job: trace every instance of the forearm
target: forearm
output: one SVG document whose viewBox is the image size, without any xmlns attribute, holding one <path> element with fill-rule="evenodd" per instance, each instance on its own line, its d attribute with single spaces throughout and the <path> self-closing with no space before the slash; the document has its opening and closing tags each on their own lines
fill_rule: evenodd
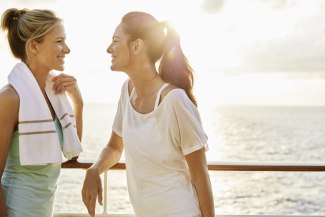
<svg viewBox="0 0 325 217">
<path fill-rule="evenodd" d="M 77 134 L 79 138 L 80 142 L 82 140 L 83 126 L 83 103 L 82 101 L 78 103 L 74 103 L 74 114 L 76 122 Z"/>
<path fill-rule="evenodd" d="M 214 202 L 211 184 L 210 181 L 208 171 L 207 174 L 197 179 L 192 181 L 192 183 L 194 186 L 196 190 L 198 196 L 199 202 L 200 207 L 202 214 L 203 217 L 214 217 L 215 215 L 214 206 Z"/>
<path fill-rule="evenodd" d="M 100 156 L 99 157 L 95 163 L 88 169 L 91 170 L 95 170 L 100 174 L 108 170 L 117 163 L 119 162 L 121 156 L 121 152 L 119 150 L 115 150 L 115 149 L 109 146 L 106 146 L 101 152 Z"/>
<path fill-rule="evenodd" d="M 1 185 L 1 181 L 0 183 L 0 215 L 1 217 L 5 217 L 7 216 L 6 211 L 6 207 L 4 198 Z"/>
</svg>

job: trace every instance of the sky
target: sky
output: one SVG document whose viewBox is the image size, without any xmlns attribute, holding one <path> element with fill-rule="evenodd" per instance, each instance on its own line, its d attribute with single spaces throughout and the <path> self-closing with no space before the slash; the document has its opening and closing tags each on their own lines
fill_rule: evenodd
<svg viewBox="0 0 325 217">
<path fill-rule="evenodd" d="M 168 20 L 179 31 L 183 49 L 195 71 L 195 77 L 196 81 L 194 91 L 200 104 L 209 107 L 219 105 L 304 105 L 308 106 L 325 105 L 325 1 L 321 0 L 200 0 L 193 1 L 183 0 L 117 0 L 0 0 L 0 14 L 9 7 L 28 8 L 47 8 L 55 11 L 59 17 L 63 18 L 67 36 L 67 42 L 72 52 L 66 57 L 65 73 L 74 75 L 78 80 L 85 102 L 116 103 L 119 97 L 121 85 L 127 77 L 124 73 L 110 71 L 110 56 L 106 53 L 106 49 L 110 42 L 113 33 L 122 16 L 127 12 L 136 10 L 149 12 L 159 20 Z M 6 84 L 6 77 L 17 60 L 11 56 L 4 34 L 0 33 L 0 86 Z"/>
</svg>

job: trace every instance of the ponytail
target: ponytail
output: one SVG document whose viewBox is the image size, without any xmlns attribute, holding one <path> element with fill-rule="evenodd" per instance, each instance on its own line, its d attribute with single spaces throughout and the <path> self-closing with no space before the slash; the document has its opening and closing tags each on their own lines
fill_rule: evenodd
<svg viewBox="0 0 325 217">
<path fill-rule="evenodd" d="M 159 22 L 150 14 L 143 12 L 138 12 L 130 12 L 123 16 L 122 20 L 124 32 L 129 36 L 129 41 L 132 41 L 138 38 L 146 40 L 146 44 L 148 45 L 147 53 L 152 63 L 156 63 L 162 57 L 158 70 L 159 74 L 164 81 L 184 90 L 191 101 L 197 106 L 196 100 L 193 94 L 193 87 L 194 81 L 193 74 L 193 70 L 189 64 L 187 59 L 183 53 L 180 44 L 179 34 L 166 22 Z M 167 32 L 165 35 L 164 31 L 167 27 Z"/>
<path fill-rule="evenodd" d="M 178 34 L 173 28 L 168 25 L 167 28 L 167 33 L 165 41 L 165 49 L 158 70 L 161 77 L 165 82 L 172 84 L 184 90 L 189 98 L 195 106 L 197 106 L 197 102 L 193 94 L 193 89 L 194 81 L 193 70 L 190 65 L 187 59 L 182 50 L 180 43 L 180 39 Z"/>
</svg>

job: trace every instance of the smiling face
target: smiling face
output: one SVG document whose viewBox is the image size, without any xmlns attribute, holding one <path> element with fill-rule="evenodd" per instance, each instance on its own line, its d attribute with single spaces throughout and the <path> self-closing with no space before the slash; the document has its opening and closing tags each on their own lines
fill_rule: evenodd
<svg viewBox="0 0 325 217">
<path fill-rule="evenodd" d="M 65 41 L 66 37 L 65 30 L 62 24 L 56 24 L 58 25 L 54 26 L 52 30 L 47 33 L 44 37 L 43 41 L 39 43 L 38 42 L 34 42 L 37 49 L 36 61 L 39 66 L 48 71 L 53 70 L 63 71 L 64 69 L 64 59 L 66 54 L 70 53 L 70 50 Z"/>
<path fill-rule="evenodd" d="M 123 24 L 119 24 L 121 25 L 118 25 L 115 31 L 113 36 L 112 41 L 107 50 L 108 53 L 111 54 L 112 59 L 111 62 L 111 67 L 110 67 L 112 71 L 125 71 L 130 64 L 131 62 L 131 55 L 130 48 L 129 48 L 127 35 L 123 32 Z"/>
</svg>

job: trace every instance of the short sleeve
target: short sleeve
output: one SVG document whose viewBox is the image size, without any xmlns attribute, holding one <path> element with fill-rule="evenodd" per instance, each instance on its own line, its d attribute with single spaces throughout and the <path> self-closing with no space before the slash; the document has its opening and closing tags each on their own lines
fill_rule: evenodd
<svg viewBox="0 0 325 217">
<path fill-rule="evenodd" d="M 187 155 L 204 147 L 207 152 L 208 146 L 207 142 L 208 138 L 205 132 L 204 132 L 201 120 L 198 109 L 190 100 L 186 94 L 184 90 L 177 89 L 173 95 L 173 106 L 175 114 L 176 120 L 176 125 L 174 129 L 174 138 L 177 142 L 181 149 L 184 155 Z"/>
<path fill-rule="evenodd" d="M 122 88 L 119 100 L 117 109 L 114 120 L 112 128 L 113 132 L 115 132 L 118 136 L 122 137 L 123 131 L 122 132 L 123 124 L 123 115 L 125 107 L 125 101 L 127 100 L 128 88 L 128 81 L 130 80 L 126 80 L 123 85 Z"/>
</svg>

